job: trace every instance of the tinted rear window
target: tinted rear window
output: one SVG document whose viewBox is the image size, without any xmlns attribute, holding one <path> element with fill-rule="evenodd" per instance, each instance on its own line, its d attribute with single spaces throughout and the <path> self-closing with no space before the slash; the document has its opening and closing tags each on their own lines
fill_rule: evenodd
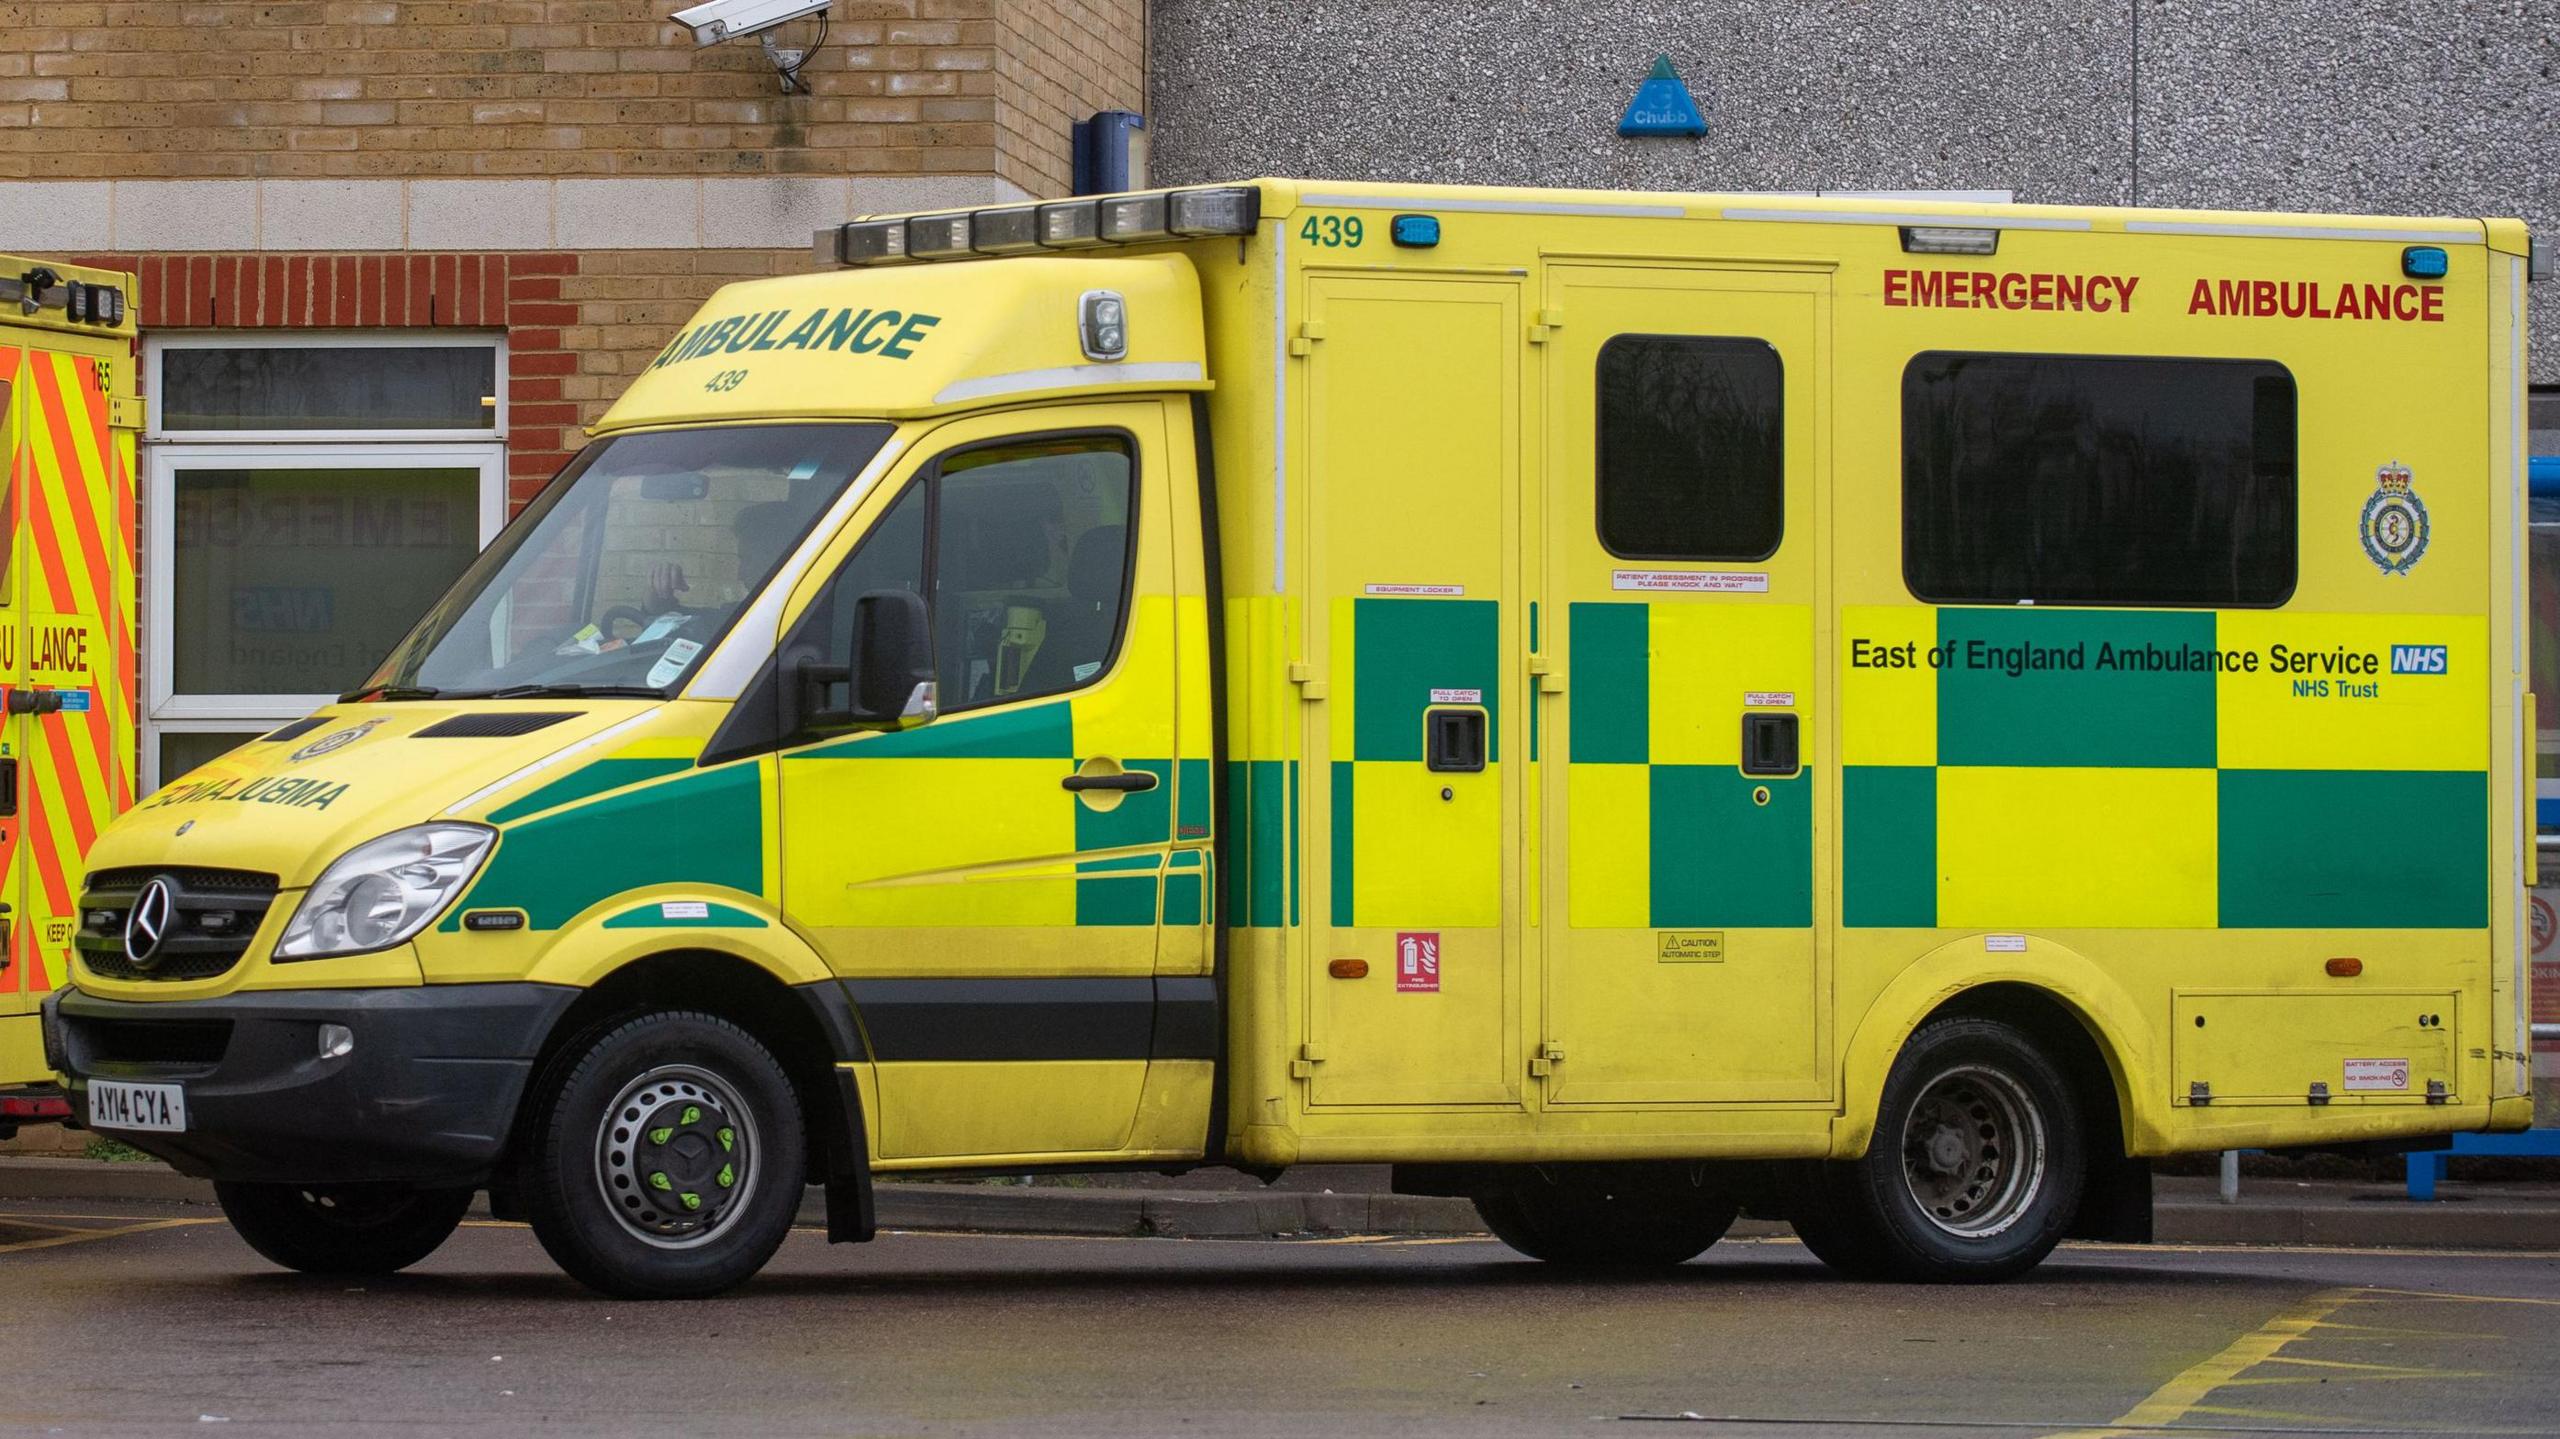
<svg viewBox="0 0 2560 1439">
<path fill-rule="evenodd" d="M 1905 579 L 1916 597 L 1931 602 L 2247 607 L 2280 605 L 2293 591 L 2297 569 L 2296 388 L 2284 367 L 2259 361 L 1941 353 L 1920 354 L 1906 368 L 1903 389 Z"/>
</svg>

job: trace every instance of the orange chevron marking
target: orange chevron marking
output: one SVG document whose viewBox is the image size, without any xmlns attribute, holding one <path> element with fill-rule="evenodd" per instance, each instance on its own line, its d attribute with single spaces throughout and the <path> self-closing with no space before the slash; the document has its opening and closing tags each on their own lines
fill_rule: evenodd
<svg viewBox="0 0 2560 1439">
<path fill-rule="evenodd" d="M 89 608 L 103 625 L 113 617 L 116 580 L 97 527 L 97 495 L 73 484 L 81 451 L 67 445 L 55 452 L 54 478 L 63 493 L 85 562 Z M 110 472 L 117 463 L 110 429 L 105 422 L 95 362 L 84 358 L 65 358 L 78 382 L 77 390 L 84 400 L 83 415 L 92 422 L 87 436 L 101 476 Z M 99 685 L 91 718 L 83 723 L 102 783 L 111 784 L 119 768 L 108 716 L 108 685 Z M 72 439 L 67 410 L 59 433 Z M 59 373 L 55 377 L 54 400 L 60 406 Z M 82 854 L 95 837 L 92 831 L 82 841 Z"/>
</svg>

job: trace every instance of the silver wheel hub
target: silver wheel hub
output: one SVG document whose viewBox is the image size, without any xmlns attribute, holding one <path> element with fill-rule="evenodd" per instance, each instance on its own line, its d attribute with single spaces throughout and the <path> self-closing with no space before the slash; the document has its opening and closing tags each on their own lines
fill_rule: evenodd
<svg viewBox="0 0 2560 1439">
<path fill-rule="evenodd" d="M 649 1243 L 665 1248 L 689 1248 L 712 1240 L 752 1197 L 757 1180 L 758 1143 L 753 1116 L 733 1085 L 717 1074 L 692 1065 L 663 1065 L 627 1082 L 606 1112 L 596 1142 L 594 1174 L 608 1207 L 631 1233 Z"/>
<path fill-rule="evenodd" d="M 1944 1071 L 1923 1087 L 1906 1120 L 1901 1144 L 1906 1185 L 1921 1212 L 1941 1230 L 1959 1237 L 1983 1240 L 2005 1231 L 2027 1212 L 2041 1191 L 2048 1149 L 2043 1113 L 2016 1080 L 1999 1070 L 1966 1064 Z"/>
</svg>

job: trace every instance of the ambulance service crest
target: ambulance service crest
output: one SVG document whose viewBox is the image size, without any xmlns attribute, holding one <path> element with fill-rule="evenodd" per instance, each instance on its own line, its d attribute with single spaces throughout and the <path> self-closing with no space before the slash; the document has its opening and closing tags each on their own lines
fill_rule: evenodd
<svg viewBox="0 0 2560 1439">
<path fill-rule="evenodd" d="M 2359 525 L 2362 544 L 2368 556 L 2385 575 L 2406 575 L 2426 552 L 2430 530 L 2428 510 L 2413 489 L 2411 469 L 2395 460 L 2380 466 L 2376 473 L 2377 487 L 2362 508 Z"/>
<path fill-rule="evenodd" d="M 297 763 L 335 751 L 355 742 L 386 721 L 378 718 L 366 720 L 352 727 L 332 732 L 292 752 L 288 757 L 288 763 Z"/>
</svg>

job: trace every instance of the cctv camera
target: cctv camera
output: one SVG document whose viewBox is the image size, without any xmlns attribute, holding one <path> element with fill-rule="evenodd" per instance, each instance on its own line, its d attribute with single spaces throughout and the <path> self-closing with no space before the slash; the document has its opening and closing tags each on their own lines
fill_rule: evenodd
<svg viewBox="0 0 2560 1439">
<path fill-rule="evenodd" d="M 706 46 L 768 30 L 787 22 L 828 10 L 832 0 L 710 0 L 673 13 L 671 19 L 690 28 L 698 45 Z"/>
</svg>

